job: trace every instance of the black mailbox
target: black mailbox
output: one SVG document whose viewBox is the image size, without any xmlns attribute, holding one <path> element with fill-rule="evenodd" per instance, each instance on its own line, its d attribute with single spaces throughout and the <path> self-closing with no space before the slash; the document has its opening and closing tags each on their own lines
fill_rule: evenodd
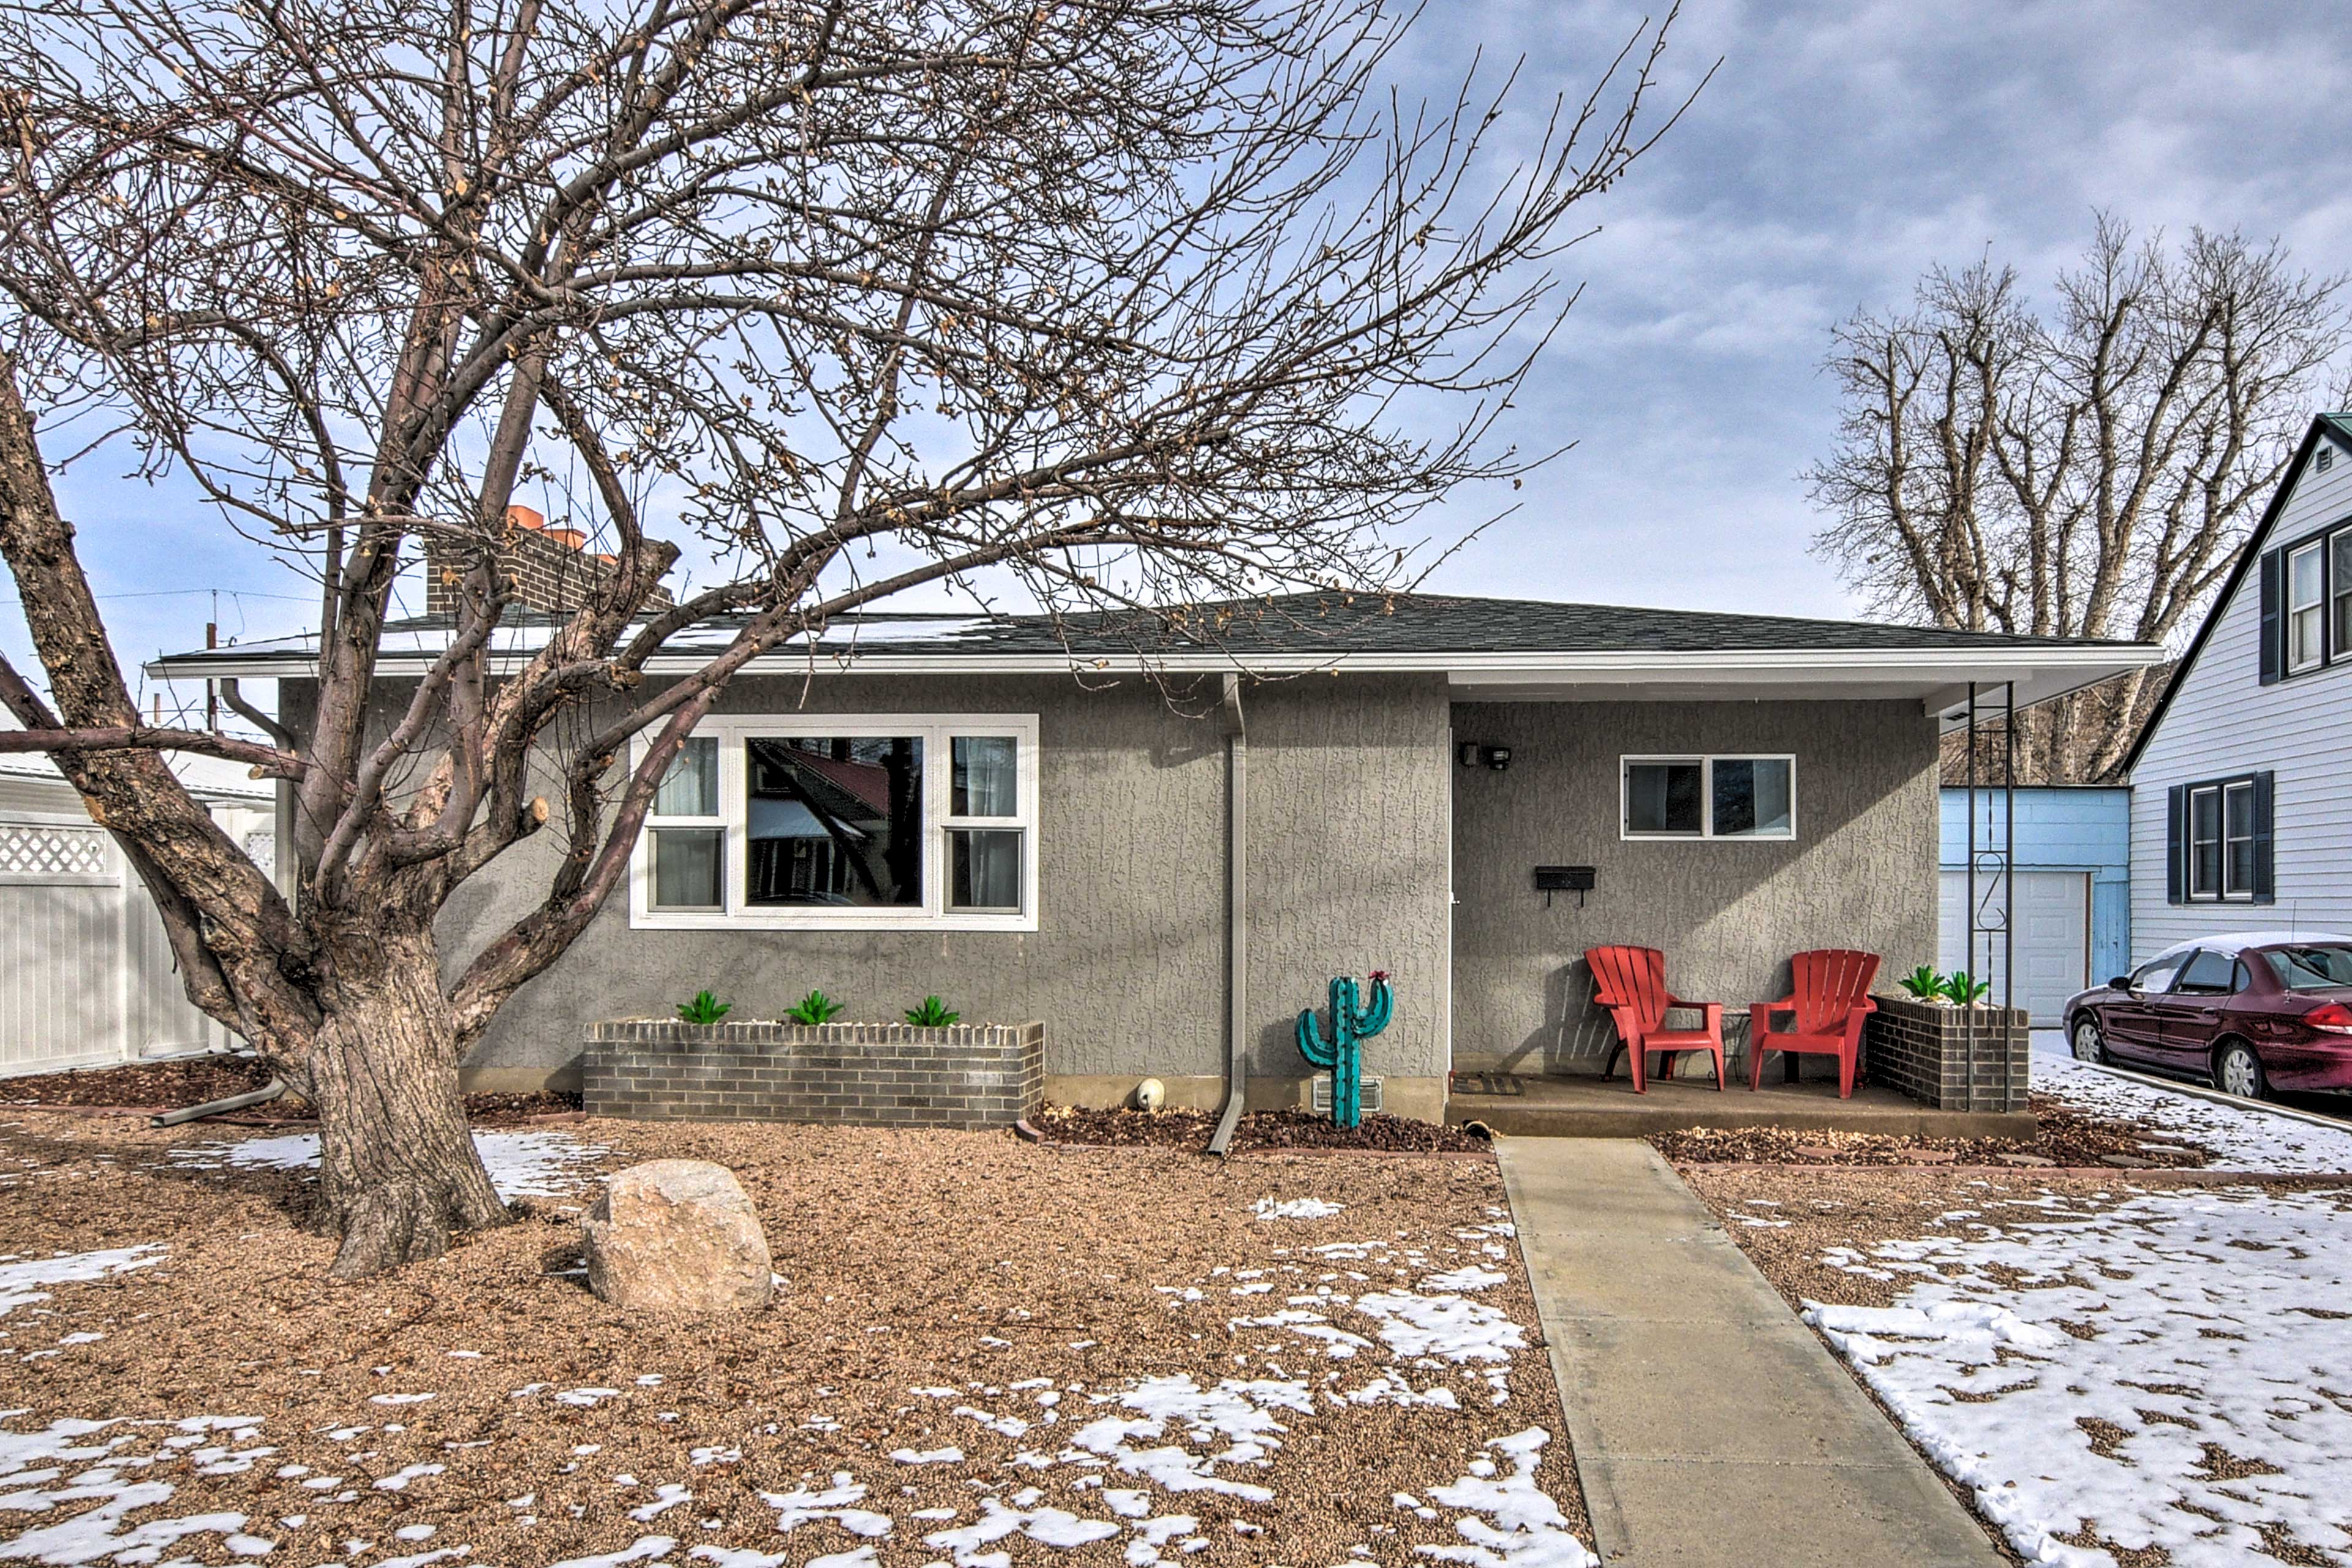
<svg viewBox="0 0 2352 1568">
<path fill-rule="evenodd" d="M 1585 894 L 1596 886 L 1595 868 L 1589 866 L 1537 866 L 1534 869 L 1536 889 L 1546 892 L 1546 907 L 1550 907 L 1552 894 L 1558 891 L 1576 891 L 1579 895 L 1579 906 L 1583 907 Z"/>
</svg>

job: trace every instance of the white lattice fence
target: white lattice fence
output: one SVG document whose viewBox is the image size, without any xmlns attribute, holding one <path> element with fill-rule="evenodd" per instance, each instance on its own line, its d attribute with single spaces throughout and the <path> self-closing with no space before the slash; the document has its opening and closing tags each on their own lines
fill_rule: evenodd
<svg viewBox="0 0 2352 1568">
<path fill-rule="evenodd" d="M 107 833 L 102 828 L 77 825 L 0 820 L 0 880 L 16 884 L 85 886 L 114 884 L 119 879 Z"/>
</svg>

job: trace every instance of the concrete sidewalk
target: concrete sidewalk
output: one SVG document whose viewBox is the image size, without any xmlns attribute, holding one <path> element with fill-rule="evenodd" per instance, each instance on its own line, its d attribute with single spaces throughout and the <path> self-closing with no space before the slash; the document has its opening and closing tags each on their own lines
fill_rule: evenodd
<svg viewBox="0 0 2352 1568">
<path fill-rule="evenodd" d="M 1639 1568 L 2001 1568 L 2003 1560 L 1980 1527 L 1754 1268 L 1655 1151 L 1637 1141 L 1503 1139 L 1496 1145 L 1522 1251 L 1531 1279 L 1602 1561 Z"/>
</svg>

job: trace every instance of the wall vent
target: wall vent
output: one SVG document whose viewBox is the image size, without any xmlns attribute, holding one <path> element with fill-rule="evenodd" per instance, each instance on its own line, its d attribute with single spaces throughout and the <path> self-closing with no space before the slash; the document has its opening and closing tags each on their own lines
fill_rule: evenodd
<svg viewBox="0 0 2352 1568">
<path fill-rule="evenodd" d="M 2324 472 L 2332 468 L 2335 455 L 2332 447 L 2323 445 L 2315 456 L 2314 466 L 2315 471 Z"/>
<path fill-rule="evenodd" d="M 1361 1109 L 1369 1113 L 1382 1110 L 1381 1087 L 1382 1079 L 1367 1076 L 1360 1080 Z M 1329 1114 L 1332 1101 L 1332 1079 L 1327 1075 L 1319 1075 L 1313 1079 L 1312 1108 L 1317 1113 Z"/>
</svg>

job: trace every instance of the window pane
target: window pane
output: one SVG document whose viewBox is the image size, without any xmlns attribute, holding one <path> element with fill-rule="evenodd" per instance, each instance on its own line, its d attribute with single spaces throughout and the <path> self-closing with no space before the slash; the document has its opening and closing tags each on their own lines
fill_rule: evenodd
<svg viewBox="0 0 2352 1568">
<path fill-rule="evenodd" d="M 802 738 L 754 738 L 745 742 L 749 841 L 748 903 L 756 906 L 812 904 L 856 907 L 906 907 L 922 904 L 922 742 L 915 737 Z"/>
<path fill-rule="evenodd" d="M 2333 542 L 2333 579 L 2335 604 L 2332 647 L 2337 657 L 2352 656 L 2352 530 L 2337 534 Z"/>
<path fill-rule="evenodd" d="M 658 816 L 714 816 L 719 814 L 718 742 L 710 737 L 690 737 L 685 741 L 660 782 L 651 810 Z"/>
<path fill-rule="evenodd" d="M 1017 830 L 957 830 L 950 831 L 951 853 L 950 907 L 961 910 L 1018 910 L 1022 903 L 1022 833 Z"/>
<path fill-rule="evenodd" d="M 2214 790 L 2203 790 L 2191 795 L 2192 823 L 2190 868 L 2192 893 L 2209 895 L 2220 891 L 2221 861 L 2220 792 Z"/>
<path fill-rule="evenodd" d="M 2210 951 L 2200 951 L 2193 957 L 2179 981 L 2179 989 L 2212 993 L 2228 993 L 2231 989 L 2235 964 L 2232 956 Z"/>
<path fill-rule="evenodd" d="M 2302 667 L 2317 662 L 2321 657 L 2320 640 L 2322 628 L 2321 610 L 2315 606 L 2295 611 L 2291 621 L 2290 664 Z"/>
<path fill-rule="evenodd" d="M 656 908 L 715 910 L 723 906 L 724 835 L 720 828 L 656 828 L 652 832 L 654 872 L 651 905 Z"/>
<path fill-rule="evenodd" d="M 2227 893 L 2245 893 L 2252 891 L 2254 862 L 2253 789 L 2248 785 L 2236 785 L 2226 791 L 2225 823 Z"/>
<path fill-rule="evenodd" d="M 2315 546 L 2297 552 L 2290 557 L 2290 605 L 2296 607 L 2317 603 L 2321 593 L 2321 552 Z"/>
<path fill-rule="evenodd" d="M 1701 829 L 1701 763 L 1638 763 L 1626 764 L 1626 832 L 1697 835 Z"/>
<path fill-rule="evenodd" d="M 1713 764 L 1713 831 L 1717 837 L 1784 836 L 1791 830 L 1790 763 L 1777 759 L 1716 759 Z"/>
<path fill-rule="evenodd" d="M 1019 814 L 1017 785 L 1017 742 L 1010 737 L 957 737 L 951 740 L 952 761 L 951 815 L 959 816 L 1013 816 Z"/>
<path fill-rule="evenodd" d="M 2262 954 L 2284 985 L 2291 990 L 2324 989 L 2352 985 L 2352 948 L 2335 946 L 2303 946 L 2268 951 Z"/>
</svg>

